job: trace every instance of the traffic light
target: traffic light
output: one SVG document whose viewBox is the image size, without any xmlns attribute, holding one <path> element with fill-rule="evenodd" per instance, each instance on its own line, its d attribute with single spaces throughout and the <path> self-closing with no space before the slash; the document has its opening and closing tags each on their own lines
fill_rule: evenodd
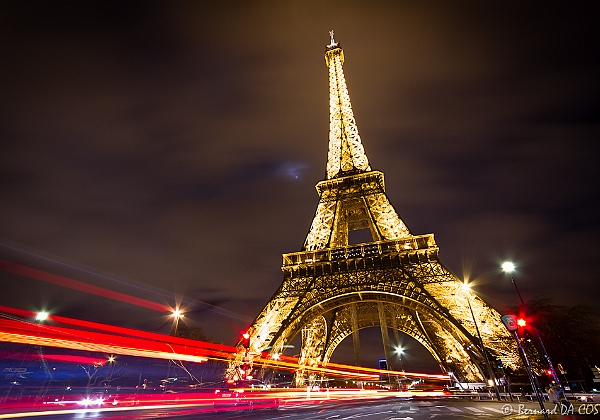
<svg viewBox="0 0 600 420">
<path fill-rule="evenodd" d="M 248 332 L 244 332 L 242 335 L 242 344 L 244 348 L 249 349 L 250 345 L 250 335 Z"/>
<path fill-rule="evenodd" d="M 247 379 L 249 375 L 250 367 L 249 363 L 245 362 L 244 362 L 241 367 L 242 373 L 242 379 Z"/>
<path fill-rule="evenodd" d="M 520 318 L 517 320 L 517 324 L 519 328 L 524 328 L 527 324 L 526 320 L 524 318 Z"/>
</svg>

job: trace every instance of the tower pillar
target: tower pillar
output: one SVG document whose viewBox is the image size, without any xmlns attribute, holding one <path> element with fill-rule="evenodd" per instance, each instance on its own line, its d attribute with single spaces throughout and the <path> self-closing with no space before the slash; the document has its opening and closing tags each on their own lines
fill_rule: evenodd
<svg viewBox="0 0 600 420">
<path fill-rule="evenodd" d="M 361 358 L 361 354 L 359 333 L 357 307 L 356 303 L 350 306 L 352 325 L 352 335 L 354 351 L 355 361 L 355 366 L 362 366 Z"/>
<path fill-rule="evenodd" d="M 377 305 L 379 317 L 381 331 L 385 356 L 389 370 L 395 370 L 395 364 L 393 359 L 393 353 L 390 341 L 389 334 L 385 312 L 384 306 L 383 302 L 378 302 Z"/>
</svg>

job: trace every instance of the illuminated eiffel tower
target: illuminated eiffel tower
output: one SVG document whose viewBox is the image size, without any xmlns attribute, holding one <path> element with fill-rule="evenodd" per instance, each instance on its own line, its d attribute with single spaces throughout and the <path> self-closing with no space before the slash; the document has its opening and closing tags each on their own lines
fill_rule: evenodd
<svg viewBox="0 0 600 420">
<path fill-rule="evenodd" d="M 392 329 L 397 343 L 399 331 L 416 339 L 429 351 L 445 372 L 452 372 L 460 381 L 481 382 L 491 372 L 486 366 L 485 358 L 503 363 L 509 369 L 519 369 L 520 363 L 514 342 L 500 321 L 500 315 L 466 287 L 461 281 L 441 264 L 433 234 L 413 235 L 392 206 L 385 193 L 383 173 L 371 169 L 361 141 L 353 114 L 342 67 L 344 54 L 340 44 L 335 42 L 331 31 L 331 43 L 326 47 L 325 58 L 329 71 L 330 123 L 326 179 L 317 183 L 319 203 L 302 251 L 283 255 L 283 283 L 249 328 L 251 346 L 245 356 L 251 358 L 266 350 L 276 357 L 300 333 L 302 338 L 296 384 L 301 385 L 312 378 L 302 367 L 327 364 L 337 346 L 348 336 L 353 336 L 356 364 L 360 365 L 359 329 L 380 326 L 385 354 L 390 369 L 398 369 L 388 330 Z M 372 242 L 348 245 L 349 231 L 367 229 L 372 237 Z M 241 351 L 232 367 L 240 366 L 244 355 Z M 481 350 L 482 341 L 488 354 Z"/>
</svg>

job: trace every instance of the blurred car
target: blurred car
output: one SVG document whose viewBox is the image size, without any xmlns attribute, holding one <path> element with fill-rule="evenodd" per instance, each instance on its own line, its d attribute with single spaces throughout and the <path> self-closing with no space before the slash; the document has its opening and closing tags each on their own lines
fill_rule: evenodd
<svg viewBox="0 0 600 420">
<path fill-rule="evenodd" d="M 226 383 L 227 386 L 222 386 L 215 389 L 213 405 L 216 408 L 229 408 L 243 410 L 273 409 L 275 410 L 279 408 L 279 399 L 273 397 L 268 390 L 267 386 L 256 380 L 249 381 L 245 380 Z"/>
<path fill-rule="evenodd" d="M 213 405 L 215 409 L 224 408 L 232 408 L 246 410 L 252 410 L 252 403 L 247 398 L 246 392 L 242 388 L 224 387 L 214 389 L 214 396 Z"/>
</svg>

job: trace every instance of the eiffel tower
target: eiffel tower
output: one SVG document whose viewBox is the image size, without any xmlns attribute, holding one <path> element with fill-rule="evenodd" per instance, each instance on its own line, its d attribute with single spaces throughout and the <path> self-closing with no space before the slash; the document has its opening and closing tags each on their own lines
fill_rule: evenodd
<svg viewBox="0 0 600 420">
<path fill-rule="evenodd" d="M 451 372 L 462 382 L 481 382 L 490 372 L 489 360 L 499 361 L 509 369 L 518 370 L 520 362 L 514 341 L 500 321 L 500 315 L 470 290 L 453 274 L 441 264 L 433 234 L 414 235 L 398 215 L 385 193 L 384 174 L 371 168 L 363 147 L 354 117 L 343 71 L 344 53 L 339 43 L 335 42 L 332 30 L 330 43 L 326 48 L 325 59 L 329 72 L 330 127 L 326 179 L 316 183 L 319 200 L 315 216 L 301 251 L 283 255 L 283 282 L 248 330 L 250 337 L 249 351 L 239 353 L 232 366 L 239 366 L 243 358 L 268 351 L 276 357 L 300 333 L 302 339 L 296 383 L 299 387 L 312 378 L 301 366 L 326 365 L 337 346 L 348 336 L 352 335 L 356 364 L 361 365 L 359 330 L 380 326 L 385 355 L 390 369 L 399 370 L 388 330 L 392 329 L 397 343 L 399 331 L 414 338 L 427 349 L 445 372 Z M 370 232 L 373 241 L 349 245 L 349 232 L 362 229 Z"/>
</svg>

